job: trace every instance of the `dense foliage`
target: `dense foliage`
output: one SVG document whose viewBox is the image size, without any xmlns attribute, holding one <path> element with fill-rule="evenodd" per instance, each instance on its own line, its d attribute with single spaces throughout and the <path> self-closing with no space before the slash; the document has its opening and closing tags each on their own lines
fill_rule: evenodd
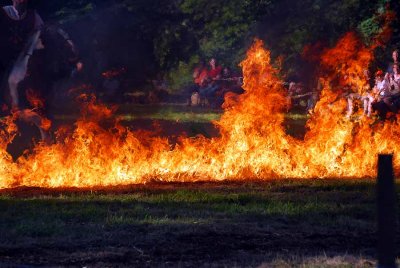
<svg viewBox="0 0 400 268">
<path fill-rule="evenodd" d="M 344 33 L 351 30 L 357 31 L 366 43 L 382 29 L 377 17 L 389 7 L 400 14 L 398 0 L 351 0 L 347 1 L 321 0 L 204 0 L 77 0 L 60 1 L 38 0 L 32 3 L 46 19 L 55 19 L 65 24 L 75 38 L 79 40 L 84 54 L 90 54 L 94 50 L 99 51 L 100 57 L 106 58 L 103 69 L 120 64 L 131 67 L 136 78 L 153 76 L 160 72 L 169 77 L 173 88 L 177 89 L 188 83 L 193 66 L 202 59 L 207 60 L 211 57 L 215 57 L 225 65 L 236 68 L 253 39 L 257 37 L 265 40 L 275 56 L 283 56 L 285 70 L 290 73 L 301 64 L 300 56 L 304 46 L 319 41 L 326 45 L 331 45 Z M 394 21 L 393 26 L 393 37 L 388 46 L 388 50 L 400 45 L 399 21 Z M 390 53 L 380 52 L 378 60 L 382 61 L 390 57 Z"/>
</svg>

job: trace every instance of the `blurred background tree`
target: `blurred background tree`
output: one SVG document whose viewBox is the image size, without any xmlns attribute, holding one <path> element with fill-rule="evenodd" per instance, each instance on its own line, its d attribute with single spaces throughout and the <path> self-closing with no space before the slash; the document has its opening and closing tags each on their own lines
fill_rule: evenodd
<svg viewBox="0 0 400 268">
<path fill-rule="evenodd" d="M 170 91 L 178 92 L 191 82 L 191 73 L 195 65 L 202 60 L 208 62 L 209 58 L 214 57 L 225 66 L 238 70 L 238 63 L 243 59 L 245 52 L 255 37 L 263 39 L 271 50 L 273 57 L 281 56 L 285 73 L 291 74 L 302 68 L 304 61 L 301 57 L 304 46 L 318 42 L 327 46 L 333 45 L 341 35 L 349 31 L 357 31 L 364 42 L 368 43 L 374 35 L 380 31 L 382 26 L 376 17 L 389 7 L 399 14 L 399 0 L 349 0 L 345 1 L 327 0 L 182 0 L 70 0 L 63 1 L 42 0 L 31 0 L 31 5 L 36 8 L 46 21 L 58 21 L 65 27 L 80 47 L 82 56 L 88 63 L 93 76 L 106 69 L 121 66 L 127 67 L 132 84 L 140 88 L 152 78 L 161 75 L 169 80 Z M 383 62 L 390 59 L 390 50 L 400 46 L 399 20 L 393 21 L 393 36 L 385 51 L 377 51 L 378 61 Z M 3 5 L 12 1 L 2 1 Z"/>
</svg>

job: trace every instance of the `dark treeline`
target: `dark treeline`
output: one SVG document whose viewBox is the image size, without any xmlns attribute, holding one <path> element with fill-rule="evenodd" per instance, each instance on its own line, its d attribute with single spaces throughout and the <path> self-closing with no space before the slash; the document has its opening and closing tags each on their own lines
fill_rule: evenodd
<svg viewBox="0 0 400 268">
<path fill-rule="evenodd" d="M 63 1 L 45 0 L 36 0 L 31 3 L 46 21 L 58 21 L 64 26 L 79 45 L 83 59 L 90 70 L 92 76 L 111 68 L 126 67 L 133 83 L 139 86 L 154 76 L 161 74 L 168 78 L 172 90 L 177 90 L 190 81 L 193 66 L 203 59 L 207 60 L 211 57 L 215 57 L 226 66 L 236 68 L 255 37 L 265 40 L 274 57 L 282 56 L 285 72 L 291 74 L 302 65 L 301 53 L 305 46 L 319 41 L 326 45 L 333 45 L 346 31 L 355 30 L 367 44 L 379 31 L 381 26 L 376 18 L 388 8 L 393 10 L 399 14 L 399 0 L 353 0 L 349 1 L 323 0 L 164 0 L 70 0 Z M 386 48 L 390 50 L 400 45 L 399 19 L 393 22 L 393 37 Z M 390 52 L 378 51 L 378 61 L 382 62 L 390 58 Z M 12 1 L 1 1 L 5 4 Z"/>
</svg>

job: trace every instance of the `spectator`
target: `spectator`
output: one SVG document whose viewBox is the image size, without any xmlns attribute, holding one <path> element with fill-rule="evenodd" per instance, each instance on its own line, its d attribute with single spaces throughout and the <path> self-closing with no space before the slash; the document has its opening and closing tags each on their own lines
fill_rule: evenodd
<svg viewBox="0 0 400 268">
<path fill-rule="evenodd" d="M 399 65 L 398 58 L 399 54 L 397 49 L 396 49 L 392 52 L 392 56 L 393 62 L 389 64 L 388 68 L 387 69 L 387 74 L 388 72 L 391 76 L 392 75 L 394 71 L 393 70 L 393 69 L 395 65 Z"/>
<path fill-rule="evenodd" d="M 387 98 L 386 102 L 389 108 L 392 112 L 397 112 L 398 105 L 400 104 L 400 75 L 399 66 L 394 64 L 393 69 L 393 74 L 389 75 L 390 93 L 389 97 Z"/>
<path fill-rule="evenodd" d="M 216 92 L 219 88 L 220 87 L 217 81 L 221 78 L 222 66 L 217 66 L 217 63 L 214 57 L 209 61 L 210 68 L 207 73 L 207 80 L 205 84 L 200 87 L 200 91 L 199 92 L 201 97 L 210 101 L 214 97 Z"/>
<path fill-rule="evenodd" d="M 232 73 L 232 71 L 227 67 L 225 67 L 222 72 L 220 86 L 221 84 L 220 94 L 222 95 L 226 92 L 232 92 L 238 94 L 239 94 L 243 93 L 242 84 L 242 77 L 236 74 Z"/>
<path fill-rule="evenodd" d="M 200 61 L 198 65 L 194 70 L 192 76 L 193 80 L 193 84 L 187 88 L 185 90 L 185 96 L 186 102 L 188 106 L 198 106 L 200 103 L 200 98 L 199 91 L 201 87 L 204 87 L 207 81 L 207 77 L 208 71 L 204 63 L 204 61 Z"/>
<path fill-rule="evenodd" d="M 207 83 L 208 75 L 208 71 L 204 64 L 204 62 L 200 62 L 198 66 L 195 69 L 193 73 L 193 76 L 194 82 L 198 87 L 202 87 L 203 86 Z"/>
<path fill-rule="evenodd" d="M 364 73 L 364 87 L 362 90 L 363 94 L 356 93 L 352 93 L 348 95 L 347 99 L 348 105 L 347 117 L 350 118 L 353 113 L 354 107 L 354 100 L 358 100 L 362 101 L 364 110 L 364 115 L 366 115 L 370 116 L 371 110 L 371 108 L 369 108 L 373 101 L 373 98 L 370 91 L 371 90 L 370 83 L 370 75 L 368 69 L 365 69 L 363 75 Z"/>
<path fill-rule="evenodd" d="M 222 66 L 217 66 L 217 63 L 215 58 L 212 58 L 209 63 L 210 67 L 210 68 L 208 72 L 208 77 L 212 80 L 216 80 L 221 78 Z"/>
<path fill-rule="evenodd" d="M 388 79 L 389 77 L 388 73 L 384 74 L 382 70 L 378 70 L 376 74 L 376 80 L 372 95 L 373 97 L 370 102 L 367 114 L 369 116 L 371 115 L 372 109 L 377 110 L 382 118 L 385 118 L 387 110 L 388 106 L 386 105 L 389 103 L 390 93 L 390 83 Z"/>
<path fill-rule="evenodd" d="M 390 85 L 391 85 L 393 90 L 392 93 L 395 94 L 399 94 L 400 92 L 400 74 L 399 65 L 394 65 L 393 68 L 393 75 L 390 76 Z"/>
</svg>

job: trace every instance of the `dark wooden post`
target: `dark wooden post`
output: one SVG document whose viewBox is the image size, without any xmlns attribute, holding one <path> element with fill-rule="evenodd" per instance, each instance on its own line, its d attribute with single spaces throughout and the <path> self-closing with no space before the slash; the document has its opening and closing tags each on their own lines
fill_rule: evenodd
<svg viewBox="0 0 400 268">
<path fill-rule="evenodd" d="M 396 267 L 396 252 L 395 248 L 396 238 L 396 196 L 394 180 L 393 163 L 393 155 L 379 155 L 378 162 L 377 191 L 377 197 L 378 233 L 378 268 L 392 268 Z"/>
</svg>

